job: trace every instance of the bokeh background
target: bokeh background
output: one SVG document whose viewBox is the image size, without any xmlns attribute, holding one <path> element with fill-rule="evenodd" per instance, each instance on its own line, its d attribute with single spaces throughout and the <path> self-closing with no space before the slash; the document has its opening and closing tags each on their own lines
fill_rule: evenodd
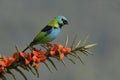
<svg viewBox="0 0 120 80">
<path fill-rule="evenodd" d="M 29 80 L 119 80 L 120 78 L 120 0 L 0 0 L 0 54 L 4 54 L 5 55 L 10 56 L 13 54 L 11 53 L 15 51 L 15 47 L 14 49 L 15 44 L 19 45 L 20 49 L 22 50 L 25 48 L 26 44 L 30 42 L 37 33 L 54 17 L 59 15 L 63 15 L 67 17 L 69 22 L 69 25 L 64 27 L 62 30 L 61 34 L 59 36 L 55 41 L 60 43 L 64 43 L 65 40 L 67 35 L 69 36 L 70 44 L 75 34 L 79 35 L 78 38 L 79 39 L 83 40 L 88 34 L 90 35 L 90 39 L 88 40 L 88 44 L 91 43 L 98 43 L 98 45 L 90 50 L 93 51 L 94 55 L 93 56 L 89 56 L 87 57 L 81 54 L 84 61 L 85 65 L 83 65 L 78 61 L 80 60 L 75 59 L 77 64 L 74 65 L 67 60 L 65 58 L 65 60 L 68 65 L 66 69 L 60 62 L 54 60 L 59 70 L 55 71 L 52 66 L 53 73 L 50 73 L 46 67 L 42 64 L 41 64 L 39 69 L 40 77 L 36 79 L 31 73 L 25 72 Z M 14 71 L 16 73 L 18 80 L 22 80 L 23 79 L 18 73 Z M 11 76 L 7 75 L 9 80 L 10 78 L 11 80 Z"/>
</svg>

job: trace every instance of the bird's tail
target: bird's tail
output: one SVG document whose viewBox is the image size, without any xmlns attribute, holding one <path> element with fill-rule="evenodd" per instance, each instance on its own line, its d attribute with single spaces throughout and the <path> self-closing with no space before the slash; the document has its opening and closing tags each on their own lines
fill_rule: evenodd
<svg viewBox="0 0 120 80">
<path fill-rule="evenodd" d="M 22 52 L 25 52 L 29 47 L 28 45 Z"/>
</svg>

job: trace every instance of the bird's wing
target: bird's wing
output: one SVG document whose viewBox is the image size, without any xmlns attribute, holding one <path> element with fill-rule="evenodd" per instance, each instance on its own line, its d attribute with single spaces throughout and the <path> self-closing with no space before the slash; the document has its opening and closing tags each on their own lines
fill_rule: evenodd
<svg viewBox="0 0 120 80">
<path fill-rule="evenodd" d="M 33 45 L 39 43 L 39 41 L 40 41 L 45 37 L 51 33 L 53 27 L 49 26 L 47 26 L 41 30 L 36 36 L 31 43 L 31 45 Z"/>
<path fill-rule="evenodd" d="M 46 32 L 47 34 L 51 33 L 53 27 L 51 26 L 47 26 L 40 31 L 42 32 Z"/>
</svg>

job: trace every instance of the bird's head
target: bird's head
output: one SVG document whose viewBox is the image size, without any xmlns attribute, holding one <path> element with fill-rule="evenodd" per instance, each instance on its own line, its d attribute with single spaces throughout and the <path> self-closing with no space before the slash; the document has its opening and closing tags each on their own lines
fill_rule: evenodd
<svg viewBox="0 0 120 80">
<path fill-rule="evenodd" d="M 68 24 L 67 18 L 63 16 L 59 16 L 55 17 L 60 27 L 62 27 L 64 25 Z"/>
<path fill-rule="evenodd" d="M 49 22 L 47 26 L 57 27 L 58 29 L 58 27 L 62 28 L 62 26 L 68 24 L 67 18 L 63 16 L 58 16 L 56 17 L 52 20 Z"/>
</svg>

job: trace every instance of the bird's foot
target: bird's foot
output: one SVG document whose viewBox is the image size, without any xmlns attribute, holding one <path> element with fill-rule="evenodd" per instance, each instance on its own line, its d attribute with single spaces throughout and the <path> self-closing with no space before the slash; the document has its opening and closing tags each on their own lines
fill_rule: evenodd
<svg viewBox="0 0 120 80">
<path fill-rule="evenodd" d="M 48 47 L 53 45 L 50 43 L 46 43 L 47 48 Z"/>
</svg>

